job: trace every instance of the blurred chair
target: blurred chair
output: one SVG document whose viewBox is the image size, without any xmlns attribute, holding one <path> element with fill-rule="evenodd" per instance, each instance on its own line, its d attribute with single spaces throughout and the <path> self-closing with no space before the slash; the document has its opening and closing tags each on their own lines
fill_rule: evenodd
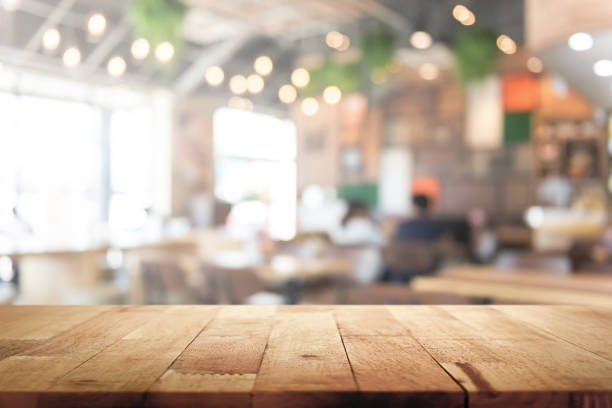
<svg viewBox="0 0 612 408">
<path fill-rule="evenodd" d="M 205 276 L 195 277 L 190 277 L 185 264 L 185 260 L 175 259 L 143 259 L 140 263 L 140 283 L 142 295 L 142 303 L 149 304 L 183 304 L 202 303 L 207 304 L 215 302 L 211 285 Z"/>
<path fill-rule="evenodd" d="M 273 292 L 267 291 L 261 281 L 255 273 L 254 269 L 249 267 L 239 268 L 232 268 L 213 265 L 204 266 L 207 270 L 206 274 L 213 280 L 216 291 L 216 297 L 217 303 L 240 304 L 285 304 L 285 299 L 283 296 Z"/>
<path fill-rule="evenodd" d="M 440 292 L 419 292 L 412 290 L 409 286 L 390 284 L 374 284 L 372 285 L 359 286 L 347 290 L 345 295 L 344 304 L 406 304 L 429 305 L 448 304 L 470 304 L 469 298 L 453 294 Z"/>
<path fill-rule="evenodd" d="M 434 242 L 423 242 L 411 241 L 407 242 L 395 241 L 388 244 L 384 252 L 384 261 L 386 269 L 386 278 L 393 281 L 409 282 L 415 275 L 426 275 L 434 273 L 438 268 L 440 261 L 440 252 L 439 245 Z"/>
</svg>

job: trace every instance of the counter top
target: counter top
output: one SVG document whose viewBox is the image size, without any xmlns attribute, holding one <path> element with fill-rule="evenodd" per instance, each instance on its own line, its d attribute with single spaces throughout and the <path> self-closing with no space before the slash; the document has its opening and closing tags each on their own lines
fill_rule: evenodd
<svg viewBox="0 0 612 408">
<path fill-rule="evenodd" d="M 403 406 L 438 407 L 591 407 L 612 406 L 612 309 L 575 306 L 143 306 L 0 306 L 0 408 L 39 407 L 288 407 L 348 406 L 369 407 Z"/>
</svg>

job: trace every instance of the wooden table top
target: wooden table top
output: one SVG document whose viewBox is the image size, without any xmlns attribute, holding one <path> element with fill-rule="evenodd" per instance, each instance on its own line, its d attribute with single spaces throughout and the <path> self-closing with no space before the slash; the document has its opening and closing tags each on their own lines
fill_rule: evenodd
<svg viewBox="0 0 612 408">
<path fill-rule="evenodd" d="M 566 289 L 606 293 L 612 295 L 612 274 L 582 273 L 578 273 L 566 275 L 562 274 L 547 273 L 542 271 L 519 268 L 498 268 L 491 266 L 464 265 L 449 267 L 441 271 L 440 276 L 459 279 L 483 281 L 497 283 L 512 284 L 555 289 Z"/>
<path fill-rule="evenodd" d="M 612 309 L 577 306 L 158 306 L 9 306 L 0 308 L 0 408 L 9 407 L 293 407 L 345 406 L 370 407 L 406 406 L 439 407 L 612 407 Z"/>
</svg>

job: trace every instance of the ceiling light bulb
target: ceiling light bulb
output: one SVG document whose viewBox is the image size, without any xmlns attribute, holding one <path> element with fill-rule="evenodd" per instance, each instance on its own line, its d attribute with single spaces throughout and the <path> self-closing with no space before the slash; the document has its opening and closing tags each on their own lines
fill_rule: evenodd
<svg viewBox="0 0 612 408">
<path fill-rule="evenodd" d="M 306 86 L 307 86 L 310 81 L 310 75 L 308 71 L 306 69 L 302 68 L 296 68 L 292 73 L 291 78 L 292 84 L 299 88 L 302 88 Z"/>
<path fill-rule="evenodd" d="M 468 17 L 464 20 L 461 21 L 462 24 L 466 26 L 470 26 L 474 24 L 475 24 L 476 20 L 474 12 L 468 11 L 469 12 Z"/>
<path fill-rule="evenodd" d="M 425 63 L 419 67 L 418 73 L 422 79 L 429 81 L 437 79 L 439 76 L 439 69 L 435 64 L 429 63 Z"/>
<path fill-rule="evenodd" d="M 264 81 L 262 77 L 256 74 L 251 74 L 247 79 L 247 88 L 249 92 L 253 94 L 257 94 L 261 92 L 264 88 Z"/>
<path fill-rule="evenodd" d="M 224 72 L 222 68 L 218 66 L 211 66 L 206 70 L 205 77 L 206 81 L 209 85 L 214 87 L 219 86 L 223 82 L 225 77 Z"/>
<path fill-rule="evenodd" d="M 16 10 L 19 6 L 20 0 L 3 0 L 2 3 L 3 8 L 8 11 L 12 11 Z"/>
<path fill-rule="evenodd" d="M 345 51 L 349 49 L 351 44 L 351 41 L 349 37 L 345 35 L 343 35 L 341 44 L 335 49 L 338 51 Z"/>
<path fill-rule="evenodd" d="M 61 36 L 58 30 L 54 28 L 46 30 L 43 36 L 43 46 L 46 50 L 51 51 L 56 49 L 59 45 L 61 40 Z"/>
<path fill-rule="evenodd" d="M 306 116 L 315 116 L 319 109 L 319 104 L 317 100 L 314 98 L 310 97 L 303 100 L 301 105 L 302 111 Z"/>
<path fill-rule="evenodd" d="M 78 48 L 74 47 L 70 47 L 64 52 L 63 57 L 63 62 L 65 66 L 70 67 L 74 67 L 80 64 L 81 60 L 81 54 Z"/>
<path fill-rule="evenodd" d="M 466 21 L 470 16 L 470 10 L 462 4 L 457 4 L 453 9 L 453 13 L 452 11 L 453 16 L 457 21 L 462 22 Z"/>
<path fill-rule="evenodd" d="M 243 94 L 247 91 L 248 87 L 248 83 L 246 78 L 242 75 L 235 75 L 230 79 L 229 86 L 231 91 L 235 94 L 239 95 Z"/>
<path fill-rule="evenodd" d="M 323 98 L 326 103 L 330 105 L 334 105 L 339 103 L 341 101 L 342 97 L 342 93 L 340 89 L 338 87 L 334 86 L 329 86 L 324 90 L 323 94 Z"/>
<path fill-rule="evenodd" d="M 144 38 L 140 38 L 135 40 L 132 44 L 131 49 L 131 53 L 133 57 L 137 60 L 143 60 L 149 55 L 150 51 L 150 45 L 149 41 Z"/>
<path fill-rule="evenodd" d="M 334 49 L 341 47 L 344 40 L 344 35 L 336 31 L 332 31 L 327 33 L 325 40 L 327 46 Z"/>
<path fill-rule="evenodd" d="M 278 96 L 281 102 L 288 104 L 292 103 L 296 100 L 297 96 L 297 91 L 295 87 L 289 84 L 284 84 L 286 85 L 281 86 L 278 92 Z"/>
<path fill-rule="evenodd" d="M 166 41 L 161 43 L 156 47 L 155 51 L 155 55 L 158 61 L 165 63 L 169 62 L 173 58 L 175 50 L 173 45 L 170 42 Z"/>
<path fill-rule="evenodd" d="M 512 54 L 516 53 L 517 49 L 517 46 L 515 42 L 509 36 L 502 34 L 497 39 L 497 45 L 498 47 L 503 53 L 508 54 Z"/>
<path fill-rule="evenodd" d="M 266 76 L 270 74 L 272 72 L 273 68 L 273 63 L 271 58 L 267 56 L 261 56 L 257 58 L 256 58 L 254 62 L 254 66 L 255 72 L 259 74 L 259 75 Z"/>
<path fill-rule="evenodd" d="M 588 50 L 592 48 L 594 42 L 592 36 L 588 34 L 583 32 L 579 32 L 572 35 L 568 40 L 568 44 L 570 48 L 576 51 L 584 51 Z"/>
<path fill-rule="evenodd" d="M 97 37 L 102 35 L 106 29 L 106 18 L 100 13 L 96 13 L 89 18 L 88 25 L 88 30 L 90 34 Z"/>
<path fill-rule="evenodd" d="M 127 67 L 126 62 L 123 58 L 119 56 L 115 56 L 109 60 L 107 67 L 108 74 L 114 77 L 118 77 L 122 76 L 125 72 Z"/>
<path fill-rule="evenodd" d="M 528 59 L 527 64 L 527 68 L 533 73 L 541 73 L 543 70 L 543 63 L 541 59 L 537 57 L 533 56 Z"/>
<path fill-rule="evenodd" d="M 410 41 L 413 46 L 418 49 L 425 49 L 429 48 L 432 44 L 432 38 L 430 34 L 426 32 L 422 31 L 416 31 L 411 35 Z"/>
<path fill-rule="evenodd" d="M 600 60 L 595 63 L 593 67 L 594 73 L 598 76 L 605 77 L 612 76 L 612 61 L 605 59 L 604 60 Z"/>
</svg>

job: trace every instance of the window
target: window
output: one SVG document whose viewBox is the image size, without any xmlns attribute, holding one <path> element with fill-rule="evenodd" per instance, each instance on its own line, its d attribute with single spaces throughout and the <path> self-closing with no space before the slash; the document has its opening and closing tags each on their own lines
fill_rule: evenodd
<svg viewBox="0 0 612 408">
<path fill-rule="evenodd" d="M 296 155 L 297 151 L 296 130 L 293 122 L 258 113 L 223 108 L 216 111 L 214 117 L 215 197 L 234 205 L 230 219 L 230 223 L 243 227 L 252 226 L 265 229 L 272 238 L 288 240 L 295 236 L 296 228 Z"/>
<path fill-rule="evenodd" d="M 111 231 L 134 230 L 143 226 L 146 220 L 145 209 L 150 208 L 154 200 L 154 168 L 153 117 L 151 110 L 146 108 L 116 111 L 112 114 L 110 126 L 110 185 L 111 195 L 109 207 L 109 222 Z"/>
<path fill-rule="evenodd" d="M 3 195 L 2 212 L 10 218 L 12 207 L 16 206 L 19 216 L 43 245 L 85 245 L 92 238 L 100 212 L 100 116 L 98 110 L 86 104 L 31 97 L 2 94 L 0 100 L 2 115 L 0 119 L 2 162 L 2 182 Z"/>
</svg>

